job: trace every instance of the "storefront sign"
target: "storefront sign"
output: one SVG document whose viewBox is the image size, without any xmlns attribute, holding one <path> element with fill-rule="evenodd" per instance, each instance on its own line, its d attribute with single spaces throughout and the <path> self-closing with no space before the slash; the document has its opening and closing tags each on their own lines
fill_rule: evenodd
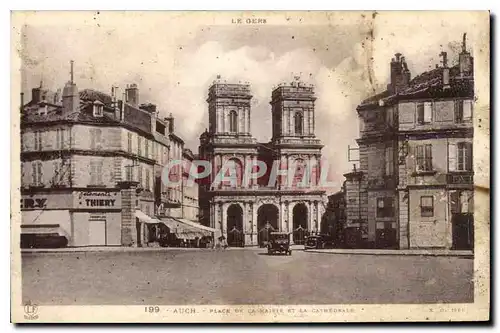
<svg viewBox="0 0 500 333">
<path fill-rule="evenodd" d="M 96 209 L 121 209 L 121 196 L 119 192 L 115 192 L 93 191 L 85 192 L 75 192 L 75 208 Z"/>
<path fill-rule="evenodd" d="M 46 193 L 42 194 L 24 194 L 21 196 L 20 205 L 21 210 L 29 210 L 52 209 L 70 209 L 73 203 L 71 193 Z"/>
</svg>

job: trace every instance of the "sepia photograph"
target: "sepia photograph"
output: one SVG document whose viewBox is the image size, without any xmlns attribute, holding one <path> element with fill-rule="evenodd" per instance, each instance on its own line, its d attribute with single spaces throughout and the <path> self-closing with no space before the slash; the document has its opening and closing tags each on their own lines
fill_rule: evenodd
<svg viewBox="0 0 500 333">
<path fill-rule="evenodd" d="M 12 184 L 11 189 L 11 321 L 19 323 L 73 322 L 347 322 L 413 321 L 488 321 L 490 303 L 490 14 L 486 11 L 247 12 L 13 11 L 11 15 Z"/>
</svg>

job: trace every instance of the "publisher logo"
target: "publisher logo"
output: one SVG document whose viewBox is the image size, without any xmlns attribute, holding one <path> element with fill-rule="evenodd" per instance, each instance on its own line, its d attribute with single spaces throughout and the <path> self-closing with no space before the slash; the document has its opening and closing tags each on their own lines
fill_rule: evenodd
<svg viewBox="0 0 500 333">
<path fill-rule="evenodd" d="M 34 320 L 38 319 L 38 315 L 37 314 L 38 310 L 38 306 L 30 301 L 24 305 L 24 311 L 25 313 L 24 318 L 28 320 Z"/>
</svg>

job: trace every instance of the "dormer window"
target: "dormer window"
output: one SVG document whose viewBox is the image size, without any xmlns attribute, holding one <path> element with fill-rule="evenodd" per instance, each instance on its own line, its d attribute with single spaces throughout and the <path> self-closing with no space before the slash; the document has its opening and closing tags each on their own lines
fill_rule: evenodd
<svg viewBox="0 0 500 333">
<path fill-rule="evenodd" d="M 99 101 L 95 101 L 93 104 L 93 116 L 96 117 L 103 117 L 103 110 L 104 104 Z"/>
</svg>

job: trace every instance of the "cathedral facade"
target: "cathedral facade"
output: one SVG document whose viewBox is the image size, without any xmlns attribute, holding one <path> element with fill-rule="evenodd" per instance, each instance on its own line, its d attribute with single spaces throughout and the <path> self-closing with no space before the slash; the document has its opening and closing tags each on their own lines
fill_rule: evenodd
<svg viewBox="0 0 500 333">
<path fill-rule="evenodd" d="M 200 206 L 202 223 L 219 230 L 226 238 L 229 246 L 263 246 L 268 239 L 271 231 L 289 232 L 291 243 L 301 244 L 307 234 L 319 232 L 321 218 L 325 209 L 325 191 L 320 188 L 320 162 L 322 145 L 315 135 L 315 100 L 314 87 L 297 81 L 287 84 L 281 84 L 272 91 L 271 99 L 272 125 L 272 139 L 266 143 L 260 143 L 252 136 L 251 105 L 252 97 L 250 84 L 227 84 L 216 80 L 209 89 L 208 96 L 209 128 L 200 136 L 199 159 L 211 162 L 212 172 L 200 185 Z M 219 182 L 215 181 L 228 162 L 235 167 L 236 182 Z M 261 177 L 248 179 L 247 173 L 259 173 L 258 163 L 267 165 L 267 170 Z M 280 170 L 273 175 L 272 168 Z"/>
</svg>

